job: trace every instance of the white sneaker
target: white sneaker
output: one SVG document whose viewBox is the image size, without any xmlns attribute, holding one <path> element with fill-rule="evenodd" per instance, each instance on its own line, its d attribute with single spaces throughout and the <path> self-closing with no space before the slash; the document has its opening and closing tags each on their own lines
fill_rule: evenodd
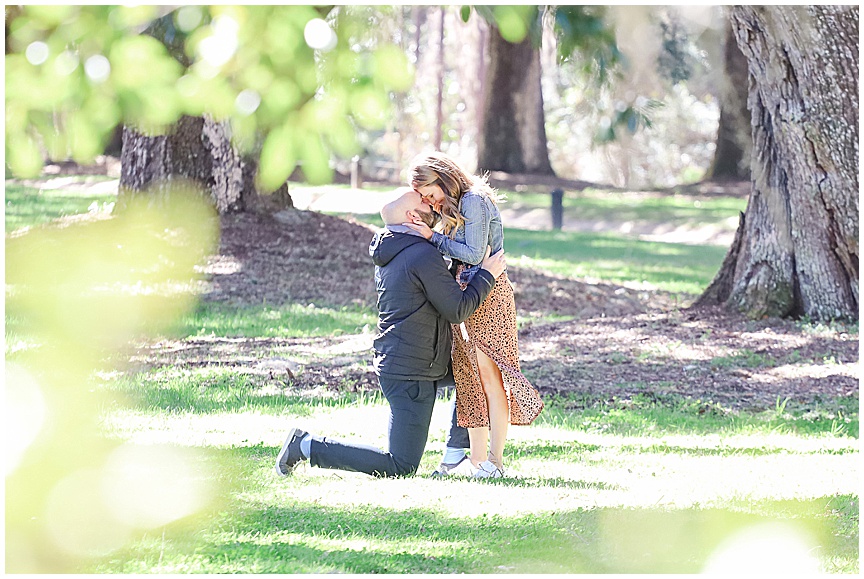
<svg viewBox="0 0 864 579">
<path fill-rule="evenodd" d="M 493 463 L 487 460 L 479 464 L 479 468 L 473 475 L 474 478 L 499 478 L 503 477 L 503 472 Z"/>
<path fill-rule="evenodd" d="M 454 476 L 473 476 L 475 470 L 468 456 L 466 455 L 457 463 L 453 464 L 441 463 L 436 471 L 432 473 L 432 476 L 436 478 L 441 477 Z"/>
</svg>

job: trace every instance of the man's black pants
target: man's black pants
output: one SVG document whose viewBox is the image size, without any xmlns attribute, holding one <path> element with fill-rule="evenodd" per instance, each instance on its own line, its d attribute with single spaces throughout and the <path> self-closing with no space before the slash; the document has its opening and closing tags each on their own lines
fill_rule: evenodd
<svg viewBox="0 0 864 579">
<path fill-rule="evenodd" d="M 388 431 L 389 453 L 372 446 L 343 442 L 326 437 L 312 437 L 310 464 L 317 467 L 367 473 L 379 477 L 389 477 L 414 474 L 419 466 L 426 444 L 438 383 L 430 381 L 393 381 L 379 377 L 379 385 L 390 406 L 390 415 Z"/>
</svg>

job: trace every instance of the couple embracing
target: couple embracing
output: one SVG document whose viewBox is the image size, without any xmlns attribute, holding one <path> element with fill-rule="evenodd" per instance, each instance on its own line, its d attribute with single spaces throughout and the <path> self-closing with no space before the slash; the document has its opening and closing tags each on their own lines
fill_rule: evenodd
<svg viewBox="0 0 864 579">
<path fill-rule="evenodd" d="M 374 341 L 374 366 L 380 387 L 390 406 L 388 452 L 375 447 L 314 435 L 297 428 L 290 430 L 275 463 L 278 474 L 286 476 L 305 459 L 317 467 L 362 472 L 381 478 L 415 474 L 425 449 L 437 388 L 448 379 L 452 359 L 452 373 L 456 386 L 456 400 L 446 451 L 436 476 L 459 474 L 481 478 L 496 478 L 504 475 L 504 449 L 509 425 L 530 424 L 544 407 L 538 393 L 519 370 L 515 303 L 503 253 L 503 229 L 497 204 L 500 199 L 484 178 L 465 173 L 452 159 L 438 152 L 422 158 L 411 167 L 411 189 L 405 189 L 380 211 L 386 228 L 375 235 L 370 245 L 378 297 L 378 333 Z"/>
</svg>

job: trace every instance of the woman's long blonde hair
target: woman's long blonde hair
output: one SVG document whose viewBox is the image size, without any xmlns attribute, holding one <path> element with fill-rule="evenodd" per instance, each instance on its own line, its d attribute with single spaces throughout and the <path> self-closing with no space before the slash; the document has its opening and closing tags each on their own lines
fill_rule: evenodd
<svg viewBox="0 0 864 579">
<path fill-rule="evenodd" d="M 410 183 L 413 189 L 417 189 L 427 185 L 438 185 L 444 193 L 444 201 L 441 208 L 441 229 L 444 234 L 454 238 L 457 229 L 464 224 L 465 220 L 459 211 L 459 203 L 463 195 L 470 190 L 486 195 L 495 204 L 504 201 L 504 196 L 490 186 L 486 175 L 471 175 L 467 173 L 453 160 L 441 152 L 434 152 L 414 159 L 410 173 Z"/>
</svg>

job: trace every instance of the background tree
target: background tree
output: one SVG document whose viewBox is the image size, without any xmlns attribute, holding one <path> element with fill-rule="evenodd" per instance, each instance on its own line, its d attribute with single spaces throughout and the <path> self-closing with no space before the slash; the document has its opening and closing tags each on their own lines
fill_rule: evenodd
<svg viewBox="0 0 864 579">
<path fill-rule="evenodd" d="M 255 166 L 254 161 L 245 164 L 232 142 L 229 123 L 215 121 L 209 114 L 198 116 L 183 115 L 163 134 L 149 135 L 132 127 L 123 127 L 120 155 L 121 173 L 117 206 L 120 210 L 130 202 L 130 198 L 145 191 L 155 198 L 161 192 L 170 192 L 176 179 L 185 178 L 201 185 L 210 195 L 219 213 L 223 213 L 244 209 L 255 192 L 254 171 L 249 179 L 244 179 L 244 172 Z M 159 41 L 183 69 L 187 70 L 193 63 L 184 50 L 189 35 L 175 24 L 179 15 L 174 11 L 151 22 L 143 33 Z"/>
<path fill-rule="evenodd" d="M 587 55 L 588 67 L 597 69 L 602 79 L 609 67 L 615 64 L 619 55 L 615 46 L 614 35 L 604 22 L 604 7 L 560 6 L 541 9 L 535 6 L 498 6 L 475 8 L 490 24 L 488 47 L 489 63 L 486 73 L 485 92 L 481 126 L 478 137 L 478 166 L 487 170 L 544 175 L 554 175 L 547 148 L 546 121 L 543 103 L 541 54 L 544 20 L 552 26 L 560 39 L 557 45 L 559 59 L 563 62 L 579 51 Z M 463 20 L 468 18 L 463 8 Z"/>
<path fill-rule="evenodd" d="M 489 39 L 489 57 L 483 111 L 483 122 L 478 139 L 478 166 L 483 170 L 549 175 L 554 174 L 549 161 L 541 85 L 541 71 L 539 43 L 528 35 L 527 25 L 534 25 L 538 17 L 532 12 L 527 13 L 530 19 L 523 28 L 512 34 L 509 28 L 502 29 L 499 24 L 492 24 Z M 496 7 L 498 19 L 505 18 L 503 10 L 511 10 L 516 14 L 516 7 Z"/>
<path fill-rule="evenodd" d="M 735 6 L 729 15 L 738 45 L 748 59 L 750 75 L 749 106 L 753 119 L 752 192 L 734 241 L 718 274 L 698 303 L 724 303 L 751 316 L 807 316 L 815 320 L 858 319 L 859 212 L 858 153 L 858 66 L 859 10 L 857 6 Z"/>
<path fill-rule="evenodd" d="M 749 179 L 750 171 L 751 137 L 750 132 L 750 114 L 747 107 L 748 73 L 747 59 L 738 46 L 731 27 L 731 22 L 727 21 L 723 45 L 723 72 L 719 93 L 720 112 L 715 157 L 705 177 L 712 180 Z"/>
</svg>

